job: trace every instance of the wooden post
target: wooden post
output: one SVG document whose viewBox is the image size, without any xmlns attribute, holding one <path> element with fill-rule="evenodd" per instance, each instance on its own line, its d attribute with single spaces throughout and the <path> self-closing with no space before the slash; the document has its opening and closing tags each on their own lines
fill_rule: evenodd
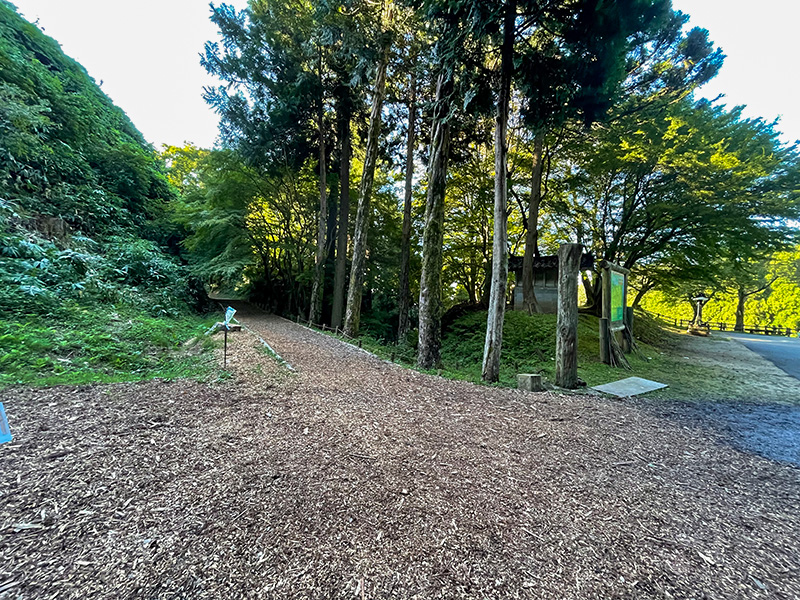
<svg viewBox="0 0 800 600">
<path fill-rule="evenodd" d="M 608 319 L 601 318 L 599 327 L 600 353 L 601 362 L 605 364 L 611 364 L 610 341 L 609 337 L 610 335 L 609 324 Z"/>
<path fill-rule="evenodd" d="M 626 306 L 624 312 L 624 319 L 625 325 L 629 333 L 630 337 L 627 335 L 622 335 L 623 345 L 622 343 L 623 352 L 630 353 L 632 350 L 631 344 L 633 339 L 633 308 Z"/>
<path fill-rule="evenodd" d="M 224 359 L 223 368 L 226 369 L 227 367 L 227 339 L 228 329 L 227 325 L 225 325 L 224 330 Z"/>
<path fill-rule="evenodd" d="M 559 250 L 557 333 L 556 346 L 556 385 L 564 388 L 573 389 L 578 387 L 577 364 L 578 292 L 578 279 L 583 246 L 579 244 L 562 244 Z"/>
</svg>

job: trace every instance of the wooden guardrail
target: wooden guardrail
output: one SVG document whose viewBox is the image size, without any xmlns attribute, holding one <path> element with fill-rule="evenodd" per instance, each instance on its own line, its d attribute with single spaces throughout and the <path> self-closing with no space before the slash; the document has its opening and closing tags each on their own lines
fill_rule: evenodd
<svg viewBox="0 0 800 600">
<path fill-rule="evenodd" d="M 798 332 L 790 328 L 786 328 L 774 326 L 746 326 L 738 332 L 771 336 L 779 336 L 790 337 L 795 336 Z M 692 319 L 680 319 L 652 312 L 645 311 L 649 316 L 654 317 L 666 324 L 678 328 L 688 327 L 692 323 Z M 707 321 L 702 324 L 706 329 L 724 332 L 736 332 L 735 324 L 724 322 Z"/>
</svg>

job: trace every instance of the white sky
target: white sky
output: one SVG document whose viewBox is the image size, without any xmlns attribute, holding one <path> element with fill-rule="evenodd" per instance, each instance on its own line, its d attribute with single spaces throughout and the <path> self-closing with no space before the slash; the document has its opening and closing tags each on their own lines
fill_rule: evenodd
<svg viewBox="0 0 800 600">
<path fill-rule="evenodd" d="M 721 94 L 725 95 L 724 102 L 730 107 L 741 104 L 747 105 L 745 117 L 762 117 L 770 121 L 777 117 L 782 117 L 778 129 L 784 133 L 783 139 L 788 142 L 800 139 L 800 80 L 798 76 L 796 42 L 800 20 L 800 2 L 794 0 L 673 0 L 673 7 L 691 16 L 690 25 L 708 29 L 712 40 L 727 56 L 719 75 L 701 90 L 701 95 L 712 99 Z"/>
<path fill-rule="evenodd" d="M 177 145 L 189 140 L 202 147 L 211 147 L 216 139 L 218 118 L 202 98 L 203 86 L 216 84 L 200 65 L 199 57 L 207 40 L 216 39 L 216 26 L 209 21 L 210 9 L 208 0 L 11 0 L 23 16 L 32 22 L 38 20 L 45 33 L 60 43 L 65 53 L 82 64 L 112 100 L 125 111 L 147 140 L 159 147 L 163 143 Z M 246 0 L 225 0 L 241 9 L 247 5 Z"/>
<path fill-rule="evenodd" d="M 202 86 L 214 83 L 198 62 L 205 41 L 216 38 L 216 30 L 209 20 L 209 6 L 206 0 L 11 0 L 26 18 L 39 23 L 46 33 L 60 42 L 66 54 L 83 64 L 114 102 L 123 109 L 148 140 L 158 146 L 163 143 L 179 145 L 187 140 L 205 148 L 213 145 L 217 132 L 217 117 L 202 99 Z M 800 2 L 791 0 L 673 0 L 674 7 L 693 16 L 691 23 L 708 29 L 712 40 L 728 55 L 720 75 L 700 92 L 710 99 L 724 93 L 726 104 L 748 104 L 747 117 L 761 116 L 769 120 L 782 116 L 780 127 L 786 141 L 800 139 L 800 78 L 797 74 L 795 50 L 796 29 L 800 19 Z M 246 7 L 246 0 L 227 0 L 238 8 Z"/>
</svg>

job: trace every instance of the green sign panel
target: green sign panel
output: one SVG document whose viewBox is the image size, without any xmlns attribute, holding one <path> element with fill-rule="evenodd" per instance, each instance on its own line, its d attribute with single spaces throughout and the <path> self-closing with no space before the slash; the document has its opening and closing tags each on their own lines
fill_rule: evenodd
<svg viewBox="0 0 800 600">
<path fill-rule="evenodd" d="M 611 324 L 622 323 L 624 320 L 624 312 L 625 300 L 624 296 L 625 290 L 625 275 L 621 273 L 612 270 L 610 273 L 611 280 L 611 295 L 610 318 Z"/>
</svg>

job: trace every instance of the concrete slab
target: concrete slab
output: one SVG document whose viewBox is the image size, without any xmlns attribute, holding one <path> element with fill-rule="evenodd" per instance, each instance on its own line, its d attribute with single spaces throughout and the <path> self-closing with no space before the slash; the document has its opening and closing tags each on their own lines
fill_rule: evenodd
<svg viewBox="0 0 800 600">
<path fill-rule="evenodd" d="M 593 387 L 592 389 L 615 396 L 620 398 L 643 394 L 649 392 L 668 387 L 667 385 L 637 377 L 630 377 L 625 379 Z"/>
</svg>

